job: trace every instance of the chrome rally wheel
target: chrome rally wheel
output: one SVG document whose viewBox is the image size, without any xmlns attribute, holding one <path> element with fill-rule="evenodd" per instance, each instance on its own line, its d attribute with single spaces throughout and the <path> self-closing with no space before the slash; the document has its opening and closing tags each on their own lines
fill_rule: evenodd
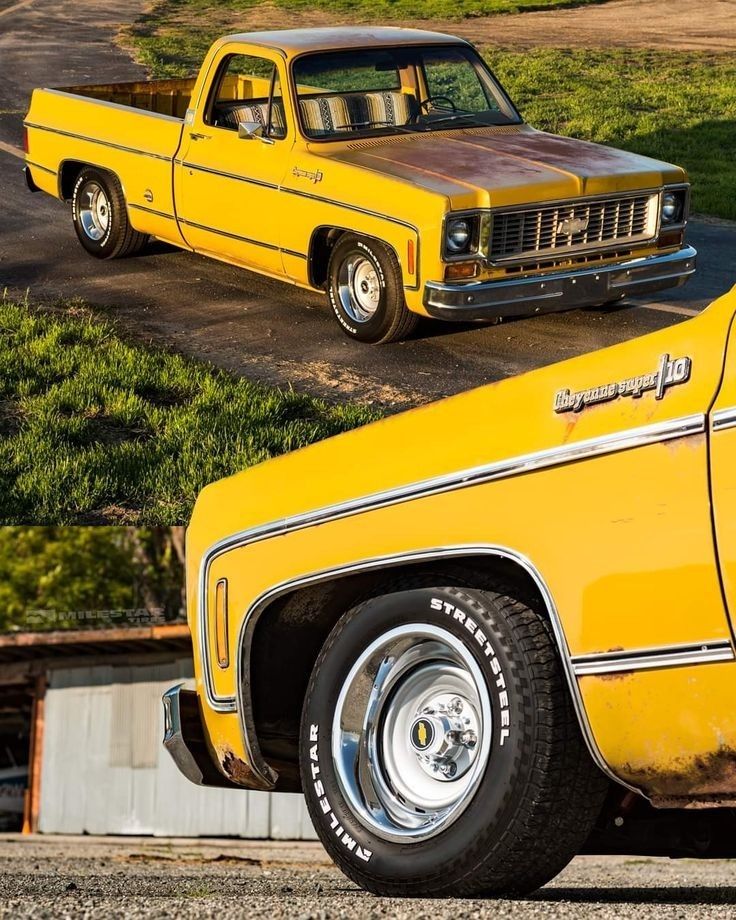
<svg viewBox="0 0 736 920">
<path fill-rule="evenodd" d="M 375 314 L 379 306 L 382 291 L 380 278 L 376 267 L 369 258 L 361 255 L 354 255 L 345 259 L 340 266 L 338 284 L 340 301 L 347 315 L 356 323 L 364 323 L 369 321 Z"/>
<path fill-rule="evenodd" d="M 397 627 L 374 641 L 356 661 L 339 694 L 332 729 L 332 753 L 341 788 L 352 808 L 384 839 L 416 841 L 434 835 L 458 817 L 473 796 L 488 761 L 493 720 L 488 689 L 480 669 L 468 650 L 449 631 L 434 626 L 417 624 Z"/>
<path fill-rule="evenodd" d="M 302 785 L 313 824 L 325 848 L 345 874 L 366 889 L 386 896 L 509 895 L 531 892 L 556 875 L 582 847 L 600 813 L 608 784 L 585 748 L 549 625 L 528 603 L 506 592 L 449 586 L 413 588 L 406 577 L 394 588 L 350 608 L 336 623 L 317 658 L 305 694 L 300 732 L 299 762 Z"/>
<path fill-rule="evenodd" d="M 376 344 L 396 341 L 407 337 L 416 325 L 417 315 L 409 311 L 405 302 L 403 273 L 395 252 L 383 242 L 346 232 L 337 241 L 331 251 L 327 271 L 327 290 L 332 310 L 344 333 L 354 340 Z"/>
<path fill-rule="evenodd" d="M 79 219 L 82 229 L 89 239 L 98 242 L 104 237 L 108 230 L 110 223 L 110 202 L 104 189 L 95 181 L 89 181 L 81 189 L 79 195 Z"/>
</svg>

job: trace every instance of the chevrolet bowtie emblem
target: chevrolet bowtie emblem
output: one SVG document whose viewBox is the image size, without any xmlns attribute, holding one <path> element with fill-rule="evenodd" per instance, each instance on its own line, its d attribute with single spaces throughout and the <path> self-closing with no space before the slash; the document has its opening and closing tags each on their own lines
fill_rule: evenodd
<svg viewBox="0 0 736 920">
<path fill-rule="evenodd" d="M 557 235 L 570 236 L 584 232 L 588 228 L 589 222 L 589 218 L 584 218 L 571 216 L 558 222 L 556 232 Z"/>
</svg>

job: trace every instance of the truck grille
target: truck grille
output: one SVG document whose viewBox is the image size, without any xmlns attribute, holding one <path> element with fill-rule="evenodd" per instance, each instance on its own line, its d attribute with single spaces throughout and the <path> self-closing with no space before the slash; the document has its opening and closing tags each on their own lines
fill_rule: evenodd
<svg viewBox="0 0 736 920">
<path fill-rule="evenodd" d="M 492 214 L 492 226 L 490 240 L 490 257 L 492 261 L 527 258 L 534 255 L 561 255 L 569 252 L 590 250 L 625 243 L 650 240 L 656 235 L 658 194 L 649 192 L 630 196 L 596 200 L 563 202 L 548 206 L 496 212 Z"/>
</svg>

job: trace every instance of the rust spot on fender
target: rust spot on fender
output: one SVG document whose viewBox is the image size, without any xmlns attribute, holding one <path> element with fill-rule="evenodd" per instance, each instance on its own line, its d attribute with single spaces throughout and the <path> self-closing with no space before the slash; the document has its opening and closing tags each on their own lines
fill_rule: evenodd
<svg viewBox="0 0 736 920">
<path fill-rule="evenodd" d="M 702 799 L 711 804 L 719 800 L 736 798 L 736 752 L 733 748 L 725 746 L 711 753 L 699 755 L 692 758 L 678 758 L 668 768 L 637 767 L 627 763 L 621 767 L 622 776 L 660 801 L 677 800 L 682 808 L 683 800 Z"/>
<path fill-rule="evenodd" d="M 225 776 L 233 782 L 243 787 L 255 789 L 270 789 L 263 782 L 254 772 L 250 766 L 237 756 L 231 750 L 217 751 L 218 759 L 220 767 Z"/>
</svg>

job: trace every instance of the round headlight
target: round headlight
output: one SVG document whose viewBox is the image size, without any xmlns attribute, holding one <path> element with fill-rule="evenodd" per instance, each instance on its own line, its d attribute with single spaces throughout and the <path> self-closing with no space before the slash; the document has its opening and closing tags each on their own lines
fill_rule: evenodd
<svg viewBox="0 0 736 920">
<path fill-rule="evenodd" d="M 449 221 L 447 228 L 447 247 L 450 252 L 455 253 L 461 253 L 467 249 L 471 238 L 471 225 L 469 220 L 460 218 Z"/>
<path fill-rule="evenodd" d="M 663 223 L 672 223 L 679 217 L 680 207 L 680 202 L 678 196 L 672 192 L 665 192 L 662 199 L 661 215 Z"/>
</svg>

